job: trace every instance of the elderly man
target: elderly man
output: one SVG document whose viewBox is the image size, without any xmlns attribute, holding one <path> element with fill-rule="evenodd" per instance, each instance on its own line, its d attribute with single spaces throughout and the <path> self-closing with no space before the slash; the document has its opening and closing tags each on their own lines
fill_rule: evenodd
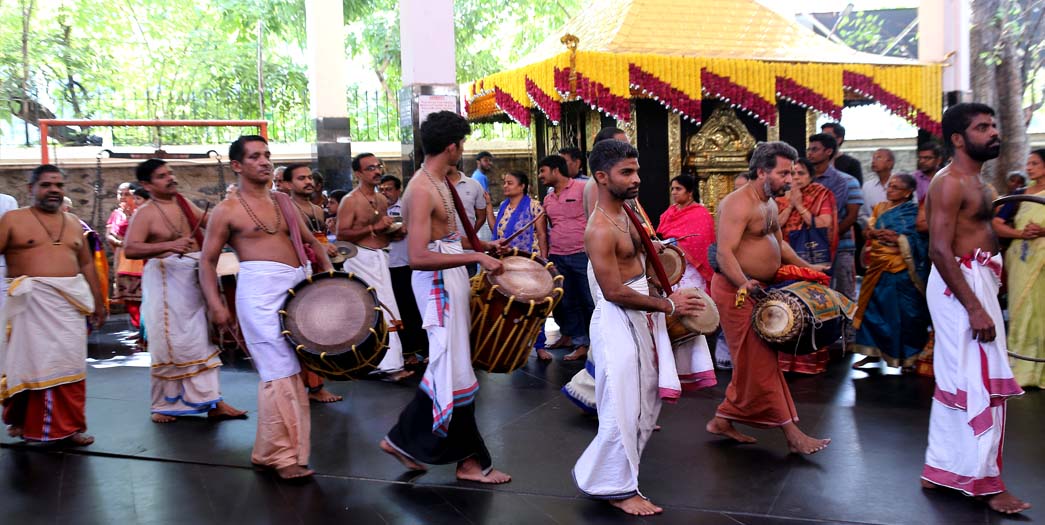
<svg viewBox="0 0 1045 525">
<path fill-rule="evenodd" d="M 868 178 L 862 185 L 863 204 L 861 206 L 858 220 L 862 227 L 867 228 L 867 219 L 876 205 L 886 200 L 888 180 L 892 177 L 895 160 L 894 154 L 889 148 L 879 148 L 872 154 L 871 169 L 875 176 Z"/>
<path fill-rule="evenodd" d="M 89 314 L 93 326 L 101 326 L 107 315 L 92 255 L 76 216 L 60 211 L 64 196 L 65 174 L 54 165 L 42 165 L 33 170 L 29 178 L 29 190 L 33 200 L 32 206 L 7 212 L 0 220 L 0 255 L 6 256 L 8 297 L 1 314 L 0 325 L 7 327 L 7 336 L 0 338 L 0 400 L 3 404 L 3 418 L 10 436 L 35 441 L 64 441 L 75 446 L 89 445 L 95 440 L 86 433 L 85 401 L 87 326 L 83 318 Z"/>
</svg>

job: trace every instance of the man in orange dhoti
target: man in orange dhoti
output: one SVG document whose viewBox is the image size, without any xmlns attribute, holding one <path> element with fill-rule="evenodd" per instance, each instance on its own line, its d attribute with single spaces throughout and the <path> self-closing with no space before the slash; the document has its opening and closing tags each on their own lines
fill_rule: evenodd
<svg viewBox="0 0 1045 525">
<path fill-rule="evenodd" d="M 787 385 L 778 365 L 778 356 L 754 332 L 751 322 L 753 302 L 747 295 L 774 281 L 782 262 L 815 269 L 796 255 L 789 245 L 783 242 L 776 203 L 772 198 L 785 194 L 789 186 L 794 163 L 798 157 L 795 149 L 783 142 L 762 143 L 755 149 L 750 163 L 749 184 L 727 196 L 720 204 L 717 259 L 721 273 L 716 273 L 712 280 L 711 295 L 720 312 L 722 327 L 731 353 L 734 369 L 732 379 L 726 391 L 726 398 L 706 426 L 706 431 L 745 443 L 754 443 L 755 439 L 734 429 L 733 422 L 759 427 L 779 427 L 784 433 L 791 452 L 810 455 L 825 448 L 831 440 L 809 437 L 797 427 L 798 416 Z"/>
<path fill-rule="evenodd" d="M 0 400 L 3 404 L 3 420 L 8 426 L 8 435 L 34 441 L 66 441 L 72 445 L 83 446 L 93 443 L 93 437 L 86 435 L 85 398 L 87 314 L 95 326 L 102 326 L 106 313 L 93 258 L 76 216 L 59 210 L 63 202 L 65 175 L 54 165 L 43 165 L 33 170 L 28 183 L 34 203 L 29 207 L 11 211 L 0 218 L 0 254 L 6 256 L 8 297 L 0 314 L 0 326 L 7 326 L 7 333 L 0 337 Z"/>
</svg>

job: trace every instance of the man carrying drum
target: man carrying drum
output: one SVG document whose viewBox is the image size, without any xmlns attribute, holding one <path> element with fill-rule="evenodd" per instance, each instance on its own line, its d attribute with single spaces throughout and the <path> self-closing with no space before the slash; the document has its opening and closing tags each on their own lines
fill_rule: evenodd
<svg viewBox="0 0 1045 525">
<path fill-rule="evenodd" d="M 376 190 L 384 173 L 384 168 L 380 159 L 371 153 L 362 153 L 353 158 L 352 165 L 358 184 L 356 188 L 340 201 L 337 216 L 337 240 L 352 242 L 358 249 L 357 254 L 343 263 L 345 271 L 352 272 L 374 288 L 385 311 L 385 323 L 392 329 L 394 320 L 400 320 L 400 315 L 392 285 L 388 253 L 384 251 L 392 241 L 404 239 L 405 230 L 387 214 L 388 200 Z M 388 334 L 388 350 L 374 373 L 383 374 L 388 381 L 399 381 L 414 374 L 404 369 L 403 347 L 399 335 L 395 330 Z"/>
<path fill-rule="evenodd" d="M 410 470 L 426 470 L 422 463 L 437 464 L 457 463 L 457 479 L 486 483 L 504 483 L 512 480 L 509 475 L 493 468 L 492 460 L 475 422 L 475 397 L 479 387 L 472 365 L 470 342 L 470 287 L 465 265 L 478 264 L 491 273 L 502 271 L 501 262 L 485 254 L 484 250 L 500 248 L 500 243 L 481 243 L 474 252 L 464 253 L 457 224 L 453 189 L 447 183 L 447 173 L 460 161 L 464 140 L 471 130 L 466 120 L 455 112 L 443 111 L 429 115 L 421 125 L 420 132 L 425 161 L 411 180 L 404 195 L 406 224 L 410 231 L 407 242 L 410 265 L 413 269 L 413 287 L 429 340 L 429 364 L 414 398 L 401 413 L 398 422 L 380 443 L 381 449 L 395 457 Z"/>
<path fill-rule="evenodd" d="M 724 402 L 719 405 L 715 417 L 706 424 L 706 431 L 744 443 L 753 443 L 757 440 L 736 430 L 732 423 L 737 422 L 761 428 L 781 427 L 792 453 L 812 454 L 825 448 L 831 440 L 809 437 L 797 427 L 798 416 L 783 374 L 779 369 L 777 353 L 757 336 L 751 321 L 754 302 L 748 294 L 758 295 L 765 284 L 774 282 L 783 262 L 818 271 L 822 266 L 813 267 L 798 257 L 788 244 L 784 243 L 777 219 L 778 211 L 773 197 L 783 196 L 789 188 L 793 167 L 798 155 L 794 148 L 784 142 L 767 142 L 757 146 L 751 158 L 748 184 L 726 196 L 719 205 L 717 262 L 721 272 L 712 277 L 711 295 L 721 315 L 721 325 L 731 352 L 734 369 Z"/>
<path fill-rule="evenodd" d="M 319 271 L 329 271 L 331 266 L 324 247 L 308 231 L 306 224 L 285 194 L 270 191 L 273 167 L 267 143 L 261 135 L 240 136 L 229 148 L 230 166 L 238 176 L 239 189 L 236 198 L 223 201 L 215 208 L 206 233 L 200 265 L 200 283 L 209 308 L 211 322 L 230 329 L 233 321 L 218 291 L 216 267 L 222 248 L 230 243 L 240 261 L 236 301 L 238 321 L 246 344 L 261 379 L 258 391 L 258 426 L 251 462 L 261 467 L 275 469 L 280 478 L 285 480 L 310 476 L 315 472 L 308 468 L 310 429 L 309 405 L 297 355 L 281 333 L 279 311 L 289 290 L 305 278 L 309 269 L 303 243 L 309 243 L 318 260 Z"/>
<path fill-rule="evenodd" d="M 241 418 L 247 414 L 225 403 L 220 392 L 219 368 L 221 364 L 218 347 L 210 343 L 205 301 L 199 286 L 198 269 L 204 212 L 178 192 L 178 183 L 169 165 L 161 159 L 149 159 L 136 166 L 136 177 L 151 194 L 151 199 L 136 211 L 126 232 L 123 250 L 128 259 L 147 259 L 142 275 L 142 321 L 151 340 L 151 420 L 157 423 L 170 423 L 179 416 L 206 413 L 210 419 Z"/>
</svg>

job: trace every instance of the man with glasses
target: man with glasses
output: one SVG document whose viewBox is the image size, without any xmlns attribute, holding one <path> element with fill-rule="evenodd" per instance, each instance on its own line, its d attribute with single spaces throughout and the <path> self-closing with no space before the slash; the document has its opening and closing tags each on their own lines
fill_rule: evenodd
<svg viewBox="0 0 1045 525">
<path fill-rule="evenodd" d="M 928 193 L 929 185 L 932 179 L 942 166 L 943 162 L 943 151 L 940 145 L 934 142 L 924 142 L 917 147 L 917 169 L 913 175 L 917 183 L 916 194 L 919 203 L 923 202 Z"/>
</svg>

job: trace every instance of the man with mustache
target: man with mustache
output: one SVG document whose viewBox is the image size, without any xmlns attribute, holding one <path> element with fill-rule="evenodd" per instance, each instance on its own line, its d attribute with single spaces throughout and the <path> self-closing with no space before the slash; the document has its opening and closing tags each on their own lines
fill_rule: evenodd
<svg viewBox="0 0 1045 525">
<path fill-rule="evenodd" d="M 934 369 L 936 384 L 930 418 L 928 444 L 922 476 L 922 488 L 946 487 L 986 500 L 991 510 L 1012 515 L 1031 507 L 1008 492 L 1001 478 L 1002 455 L 1007 398 L 1024 393 L 1014 379 L 1008 360 L 1004 322 L 998 299 L 1002 261 L 997 238 L 992 228 L 994 188 L 980 177 L 983 164 L 999 155 L 1001 142 L 992 107 L 976 103 L 964 103 L 949 107 L 941 119 L 945 144 L 953 154 L 953 161 L 932 177 L 925 203 L 930 237 L 929 255 L 933 264 L 925 292 L 935 332 Z"/>
<path fill-rule="evenodd" d="M 625 200 L 637 198 L 640 186 L 638 151 L 626 142 L 606 140 L 596 144 L 589 157 L 591 170 L 598 185 L 598 202 L 584 232 L 584 247 L 590 259 L 589 279 L 594 278 L 599 285 L 595 290 L 596 305 L 591 320 L 591 353 L 597 364 L 595 371 L 596 403 L 599 419 L 598 434 L 576 463 L 573 474 L 579 489 L 593 498 L 606 500 L 612 505 L 631 515 L 650 515 L 662 512 L 661 508 L 648 501 L 638 490 L 639 462 L 643 450 L 656 425 L 662 398 L 673 402 L 682 393 L 663 314 L 694 315 L 705 308 L 698 298 L 675 292 L 668 298 L 650 294 L 644 260 L 649 256 L 641 247 L 641 237 L 625 210 Z"/>
<path fill-rule="evenodd" d="M 247 413 L 225 403 L 220 391 L 219 368 L 222 364 L 219 357 L 220 350 L 209 339 L 206 304 L 199 285 L 198 272 L 200 249 L 203 239 L 202 225 L 207 219 L 199 208 L 179 193 L 177 180 L 170 166 L 161 159 L 149 159 L 136 166 L 136 178 L 151 195 L 150 200 L 138 209 L 132 219 L 124 240 L 124 254 L 131 260 L 147 260 L 142 273 L 143 300 L 142 309 L 146 333 L 150 335 L 152 412 L 151 420 L 156 423 L 170 423 L 180 416 L 206 413 L 210 419 L 244 418 Z"/>
<path fill-rule="evenodd" d="M 379 300 L 388 309 L 384 311 L 385 323 L 392 328 L 392 321 L 401 319 L 392 285 L 388 254 L 385 250 L 393 240 L 401 240 L 406 236 L 403 227 L 392 232 L 395 221 L 387 214 L 388 202 L 384 195 L 376 190 L 384 174 L 384 167 L 380 159 L 371 153 L 361 153 L 354 158 L 352 163 L 358 186 L 340 202 L 337 217 L 337 240 L 352 242 L 358 247 L 357 255 L 344 261 L 344 270 L 355 273 L 375 289 Z M 399 381 L 412 375 L 412 371 L 404 370 L 403 348 L 398 332 L 393 331 L 388 334 L 388 349 L 376 371 L 391 381 Z"/>
<path fill-rule="evenodd" d="M 289 190 L 294 205 L 305 221 L 311 234 L 319 243 L 325 247 L 327 256 L 332 257 L 337 254 L 336 247 L 326 238 L 328 233 L 324 210 L 312 202 L 313 195 L 316 189 L 313 172 L 307 164 L 292 164 L 287 166 L 282 170 L 281 179 L 285 188 Z M 310 400 L 322 403 L 330 403 L 340 401 L 344 398 L 326 390 L 322 377 L 310 370 L 302 369 L 304 383 L 308 391 Z M 310 262 L 314 264 L 318 263 L 313 253 L 310 257 Z"/>
<path fill-rule="evenodd" d="M 210 319 L 215 325 L 231 328 L 233 322 L 218 290 L 217 263 L 223 247 L 230 244 L 240 260 L 236 298 L 237 319 L 247 347 L 260 377 L 258 392 L 258 427 L 251 459 L 258 467 L 274 469 L 282 480 L 308 477 L 315 473 L 307 467 L 310 453 L 310 413 L 298 357 L 281 332 L 279 312 L 287 296 L 287 291 L 306 278 L 311 268 L 305 253 L 305 243 L 310 245 L 317 259 L 316 271 L 330 271 L 331 267 L 324 248 L 307 232 L 307 226 L 286 194 L 271 191 L 273 167 L 266 138 L 256 135 L 239 136 L 229 147 L 230 168 L 238 175 L 238 191 L 235 198 L 222 201 L 213 211 L 204 241 L 200 263 L 200 284 L 208 305 Z"/>
<path fill-rule="evenodd" d="M 706 424 L 706 431 L 743 443 L 753 443 L 757 440 L 734 429 L 734 421 L 759 428 L 780 427 L 792 453 L 812 454 L 826 448 L 831 439 L 810 438 L 797 427 L 798 416 L 785 379 L 779 368 L 777 354 L 757 335 L 751 321 L 755 300 L 742 300 L 741 292 L 756 293 L 769 283 L 773 283 L 783 263 L 821 271 L 824 266 L 811 266 L 796 255 L 790 246 L 783 241 L 774 197 L 785 195 L 789 189 L 797 150 L 783 142 L 767 142 L 756 147 L 750 161 L 749 183 L 725 197 L 719 205 L 717 258 L 719 270 L 712 279 L 711 296 L 719 310 L 722 328 L 732 356 L 733 374 L 724 401 L 719 405 L 714 418 Z"/>
<path fill-rule="evenodd" d="M 87 446 L 95 440 L 86 433 L 85 401 L 87 326 L 83 318 L 88 315 L 93 326 L 101 328 L 107 314 L 93 258 L 76 215 L 60 211 L 64 196 L 65 174 L 54 165 L 41 165 L 31 172 L 28 187 L 33 201 L 31 206 L 6 212 L 0 220 L 0 255 L 6 256 L 8 297 L 0 314 L 0 326 L 5 327 L 6 333 L 0 340 L 0 401 L 3 405 L 3 417 L 9 435 L 31 441 L 63 441 L 74 446 Z"/>
</svg>

